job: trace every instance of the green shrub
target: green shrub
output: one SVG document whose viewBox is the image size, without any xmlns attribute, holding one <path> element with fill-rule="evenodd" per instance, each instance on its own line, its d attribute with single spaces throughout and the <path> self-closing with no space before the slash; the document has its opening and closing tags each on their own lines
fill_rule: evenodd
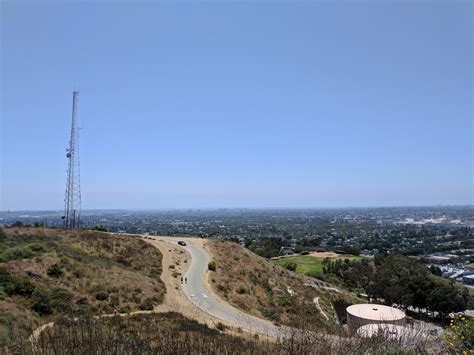
<svg viewBox="0 0 474 355">
<path fill-rule="evenodd" d="M 228 285 L 220 284 L 219 284 L 217 288 L 219 289 L 217 290 L 224 292 L 224 293 L 228 293 L 229 289 Z"/>
<path fill-rule="evenodd" d="M 98 300 L 103 301 L 108 299 L 108 293 L 104 291 L 97 291 L 94 296 Z"/>
<path fill-rule="evenodd" d="M 216 271 L 216 263 L 214 260 L 208 263 L 208 269 L 211 271 Z"/>
<path fill-rule="evenodd" d="M 92 230 L 100 231 L 104 232 L 108 232 L 108 228 L 106 226 L 102 225 L 97 225 L 93 227 Z"/>
<path fill-rule="evenodd" d="M 29 248 L 31 251 L 36 252 L 44 252 L 46 251 L 46 247 L 42 244 L 38 243 L 29 243 L 31 244 L 27 244 L 25 247 Z"/>
<path fill-rule="evenodd" d="M 462 315 L 459 316 L 451 315 L 451 319 L 450 323 L 451 333 L 446 332 L 444 335 L 445 339 L 448 341 L 451 353 L 461 354 L 469 354 L 473 351 L 474 347 L 474 318 L 466 318 Z"/>
<path fill-rule="evenodd" d="M 58 264 L 54 264 L 47 269 L 47 275 L 51 277 L 58 278 L 62 277 L 64 274 L 64 272 Z"/>
<path fill-rule="evenodd" d="M 239 294 L 243 294 L 247 293 L 247 289 L 242 285 L 240 285 L 237 290 L 238 295 Z"/>
<path fill-rule="evenodd" d="M 291 261 L 289 261 L 286 265 L 286 269 L 287 269 L 294 272 L 297 268 L 297 264 L 295 262 Z"/>
<path fill-rule="evenodd" d="M 71 310 L 71 305 L 72 295 L 68 290 L 61 288 L 53 288 L 50 293 L 50 301 L 52 308 L 56 311 L 62 312 L 66 312 Z"/>
<path fill-rule="evenodd" d="M 8 325 L 12 324 L 14 320 L 14 316 L 10 313 L 9 312 L 5 312 L 0 315 L 0 324 L 3 324 Z"/>
<path fill-rule="evenodd" d="M 139 306 L 140 309 L 143 310 L 153 310 L 153 300 L 150 298 L 146 298 Z"/>
<path fill-rule="evenodd" d="M 25 296 L 29 296 L 33 293 L 35 286 L 28 280 L 24 278 L 12 276 L 4 267 L 0 267 L 0 287 L 2 287 L 5 293 L 10 296 L 15 295 Z"/>
<path fill-rule="evenodd" d="M 31 309 L 41 315 L 48 315 L 53 313 L 53 305 L 52 307 L 50 296 L 46 289 L 40 287 L 36 287 L 31 297 L 32 303 Z"/>
<path fill-rule="evenodd" d="M 29 259 L 33 257 L 37 256 L 38 253 L 44 252 L 47 250 L 45 246 L 39 243 L 28 243 L 30 244 L 19 245 L 14 247 L 8 248 L 3 251 L 2 259 L 6 261 L 10 260 L 14 260 Z"/>
<path fill-rule="evenodd" d="M 32 250 L 25 245 L 21 246 L 18 246 L 8 249 L 4 252 L 4 258 L 7 260 L 16 260 L 27 259 L 31 258 L 36 255 L 35 254 Z"/>
</svg>

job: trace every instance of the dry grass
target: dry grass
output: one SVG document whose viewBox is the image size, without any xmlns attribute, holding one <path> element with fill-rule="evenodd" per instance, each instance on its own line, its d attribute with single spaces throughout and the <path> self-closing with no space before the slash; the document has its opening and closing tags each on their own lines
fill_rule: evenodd
<svg viewBox="0 0 474 355">
<path fill-rule="evenodd" d="M 336 293 L 329 290 L 317 289 L 306 286 L 305 283 L 314 283 L 314 279 L 298 275 L 283 268 L 255 254 L 233 242 L 214 240 L 210 240 L 206 243 L 206 247 L 216 263 L 216 272 L 210 271 L 208 276 L 210 284 L 217 294 L 231 304 L 247 313 L 274 321 L 275 323 L 298 327 L 310 325 L 315 329 L 333 332 L 339 332 L 340 330 L 336 323 L 331 305 L 331 300 L 344 298 L 352 302 L 355 301 L 351 295 L 344 293 Z M 320 297 L 319 302 L 324 312 L 329 316 L 329 320 L 325 319 L 318 310 L 313 301 L 315 297 Z"/>
<path fill-rule="evenodd" d="M 30 281 L 35 287 L 45 290 L 60 288 L 72 295 L 70 302 L 70 310 L 86 309 L 93 314 L 112 313 L 115 306 L 122 312 L 153 308 L 153 304 L 159 304 L 163 300 L 165 288 L 160 278 L 162 256 L 158 249 L 135 237 L 88 231 L 65 230 L 47 230 L 31 228 L 12 228 L 4 230 L 7 236 L 0 243 L 2 258 L 0 264 L 11 276 Z M 6 295 L 3 291 L 3 297 L 0 297 L 0 336 L 5 336 L 5 330 L 12 318 L 25 320 L 20 327 L 30 332 L 32 325 L 54 318 L 58 314 L 40 314 L 32 310 L 32 302 L 31 297 L 20 295 Z M 64 274 L 58 277 L 48 276 L 48 270 L 56 264 Z M 35 252 L 31 253 L 21 251 L 31 244 L 43 246 L 34 248 Z"/>
<path fill-rule="evenodd" d="M 98 320 L 86 315 L 75 320 L 63 319 L 57 322 L 54 327 L 46 329 L 34 343 L 20 336 L 11 338 L 9 342 L 0 347 L 0 353 L 11 354 L 17 353 L 26 354 L 168 354 L 307 354 L 360 354 L 391 353 L 395 354 L 410 353 L 436 353 L 443 350 L 439 345 L 439 349 L 427 348 L 427 342 L 421 339 L 409 344 L 401 340 L 380 336 L 368 339 L 354 337 L 342 339 L 303 331 L 297 331 L 285 338 L 271 342 L 255 338 L 246 338 L 234 336 L 191 320 L 176 313 L 134 315 L 126 318 L 116 317 Z"/>
</svg>

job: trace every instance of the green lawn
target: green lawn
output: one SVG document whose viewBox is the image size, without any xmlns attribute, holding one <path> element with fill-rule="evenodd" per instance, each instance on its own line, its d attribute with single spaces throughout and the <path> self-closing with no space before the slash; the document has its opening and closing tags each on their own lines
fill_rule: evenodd
<svg viewBox="0 0 474 355">
<path fill-rule="evenodd" d="M 293 256 L 275 260 L 273 262 L 281 266 L 285 267 L 290 261 L 296 263 L 297 267 L 296 272 L 302 274 L 307 274 L 317 272 L 321 272 L 323 269 L 323 263 L 322 265 L 323 258 L 307 255 L 303 255 L 301 256 Z M 331 258 L 331 261 L 335 261 L 337 259 L 346 259 L 362 258 L 351 255 L 345 255 L 338 258 Z"/>
</svg>

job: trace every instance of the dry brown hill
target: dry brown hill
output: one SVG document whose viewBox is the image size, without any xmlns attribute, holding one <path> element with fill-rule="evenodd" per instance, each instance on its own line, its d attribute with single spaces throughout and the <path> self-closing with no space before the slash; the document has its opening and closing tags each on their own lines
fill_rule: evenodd
<svg viewBox="0 0 474 355">
<path fill-rule="evenodd" d="M 121 312 L 145 309 L 151 309 L 163 300 L 165 288 L 160 278 L 162 256 L 159 250 L 140 239 L 135 237 L 88 231 L 44 229 L 40 228 L 9 228 L 0 230 L 0 338 L 7 335 L 6 330 L 13 321 L 28 332 L 39 323 L 67 313 L 80 313 L 86 310 L 92 314 L 112 313 L 115 307 Z"/>
<path fill-rule="evenodd" d="M 208 281 L 219 296 L 234 306 L 255 316 L 271 320 L 277 323 L 302 328 L 320 329 L 335 332 L 338 328 L 331 302 L 337 299 L 343 299 L 352 303 L 357 303 L 356 299 L 344 290 L 339 292 L 318 287 L 321 283 L 315 279 L 299 275 L 283 268 L 255 254 L 234 242 L 215 240 L 208 240 L 205 246 L 215 262 L 216 270 L 210 272 Z M 322 312 L 317 308 L 317 302 L 321 306 Z"/>
</svg>

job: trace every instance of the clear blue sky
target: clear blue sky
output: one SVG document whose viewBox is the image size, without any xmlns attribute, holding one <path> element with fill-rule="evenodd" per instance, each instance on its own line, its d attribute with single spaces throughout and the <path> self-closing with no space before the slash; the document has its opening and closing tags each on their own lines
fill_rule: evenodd
<svg viewBox="0 0 474 355">
<path fill-rule="evenodd" d="M 473 1 L 365 1 L 188 3 L 149 3 L 77 2 L 70 6 L 55 2 L 25 3 L 6 0 L 1 3 L 2 53 L 1 209 L 62 209 L 67 165 L 65 150 L 69 135 L 73 87 L 80 87 L 79 114 L 81 125 L 81 164 L 83 208 L 174 208 L 372 206 L 455 204 L 473 204 Z"/>
</svg>

